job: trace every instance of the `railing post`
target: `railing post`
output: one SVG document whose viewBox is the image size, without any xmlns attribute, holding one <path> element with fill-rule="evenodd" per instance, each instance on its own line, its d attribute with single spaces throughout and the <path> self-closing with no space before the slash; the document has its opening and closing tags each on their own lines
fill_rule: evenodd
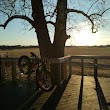
<svg viewBox="0 0 110 110">
<path fill-rule="evenodd" d="M 97 73 L 97 59 L 94 59 L 94 75 L 95 83 L 96 83 L 95 87 L 97 90 L 97 85 L 98 87 L 97 83 L 98 85 L 97 81 L 98 83 Z"/>
<path fill-rule="evenodd" d="M 1 59 L 1 81 L 4 81 L 5 79 L 5 63 L 4 59 Z"/>
<path fill-rule="evenodd" d="M 61 77 L 61 63 L 59 62 L 55 62 L 53 59 L 53 63 L 52 61 L 50 65 L 50 70 L 54 77 L 54 80 L 56 85 L 60 85 Z"/>
<path fill-rule="evenodd" d="M 81 59 L 81 65 L 82 77 L 84 74 L 84 59 Z"/>
<path fill-rule="evenodd" d="M 16 60 L 12 60 L 12 82 L 15 83 L 16 81 L 17 72 L 16 69 Z"/>
<path fill-rule="evenodd" d="M 61 68 L 62 70 L 61 66 L 61 63 L 59 63 L 59 69 L 58 82 L 57 83 L 60 87 L 61 81 L 61 73 L 62 75 Z"/>
<path fill-rule="evenodd" d="M 1 80 L 1 54 L 0 56 L 0 82 Z"/>
<path fill-rule="evenodd" d="M 97 59 L 94 59 L 94 78 L 97 79 Z"/>
<path fill-rule="evenodd" d="M 71 58 L 69 58 L 69 74 L 71 77 L 72 73 L 72 65 Z"/>
<path fill-rule="evenodd" d="M 63 75 L 62 79 L 65 80 L 67 79 L 67 62 L 64 62 L 63 65 L 63 74 L 62 77 Z"/>
</svg>

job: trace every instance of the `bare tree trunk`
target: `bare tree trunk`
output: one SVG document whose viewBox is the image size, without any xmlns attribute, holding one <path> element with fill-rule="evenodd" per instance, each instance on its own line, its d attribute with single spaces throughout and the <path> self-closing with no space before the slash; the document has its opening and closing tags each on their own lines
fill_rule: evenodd
<svg viewBox="0 0 110 110">
<path fill-rule="evenodd" d="M 54 40 L 53 45 L 56 51 L 55 52 L 56 58 L 61 57 L 65 56 L 64 55 L 64 51 L 65 43 L 67 39 L 66 29 L 66 25 L 67 13 L 66 14 L 67 6 L 67 0 L 58 0 L 57 7 L 57 15 L 55 31 Z M 60 76 L 60 74 L 59 74 L 61 70 L 60 70 L 62 66 L 63 65 L 58 64 L 54 64 L 50 67 L 52 67 L 51 70 L 51 71 L 54 75 L 55 76 L 55 80 L 56 84 L 59 84 Z M 62 73 L 63 75 L 63 70 Z"/>
<path fill-rule="evenodd" d="M 41 57 L 54 58 L 56 58 L 64 56 L 64 50 L 66 39 L 66 20 L 67 16 L 65 11 L 67 7 L 67 0 L 58 0 L 57 9 L 58 12 L 57 17 L 55 31 L 55 35 L 54 35 L 55 37 L 53 45 L 52 43 L 51 43 L 47 27 L 46 21 L 45 19 L 43 7 L 42 0 L 31 0 L 32 6 L 32 11 L 33 9 L 32 15 L 34 20 L 35 26 L 36 31 L 39 45 Z"/>
<path fill-rule="evenodd" d="M 32 6 L 32 11 L 33 9 L 32 15 L 34 20 L 36 33 L 37 35 L 39 45 L 41 57 L 49 57 L 49 52 L 50 54 L 49 50 L 51 50 L 52 46 L 49 35 L 46 22 L 45 18 L 44 13 L 43 7 L 42 0 L 31 0 Z"/>
<path fill-rule="evenodd" d="M 32 11 L 33 9 L 32 15 L 34 20 L 36 32 L 38 40 L 40 51 L 41 57 L 52 58 L 56 58 L 64 56 L 64 50 L 66 39 L 66 23 L 67 13 L 65 12 L 67 8 L 67 0 L 58 0 L 57 7 L 57 17 L 56 21 L 55 30 L 54 40 L 53 44 L 51 43 L 47 27 L 46 21 L 45 19 L 43 7 L 42 0 L 31 0 L 32 6 Z M 58 79 L 59 73 L 59 65 L 57 64 L 52 64 L 51 67 L 51 72 L 54 74 L 56 82 L 56 84 Z"/>
</svg>

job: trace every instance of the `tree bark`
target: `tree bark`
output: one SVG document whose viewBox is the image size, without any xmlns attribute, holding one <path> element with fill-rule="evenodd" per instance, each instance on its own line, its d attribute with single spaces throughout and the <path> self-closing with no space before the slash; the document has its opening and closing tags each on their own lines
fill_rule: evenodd
<svg viewBox="0 0 110 110">
<path fill-rule="evenodd" d="M 58 49 L 56 53 L 57 55 L 57 56 L 61 57 L 64 56 L 64 50 L 66 39 L 67 34 L 66 33 L 66 26 L 67 12 L 66 14 L 67 6 L 67 0 L 58 0 L 57 7 L 57 12 L 56 25 L 55 29 L 54 42 L 53 43 L 54 47 Z"/>
<path fill-rule="evenodd" d="M 55 27 L 54 41 L 53 44 L 51 43 L 48 31 L 46 22 L 44 14 L 43 5 L 42 0 L 31 0 L 32 6 L 32 11 L 33 9 L 32 16 L 34 20 L 35 28 L 37 35 L 40 51 L 41 57 L 50 58 L 54 58 L 63 57 L 64 55 L 64 50 L 66 39 L 66 24 L 67 12 L 66 14 L 67 6 L 67 0 L 58 0 L 57 7 L 57 15 Z M 55 81 L 57 85 L 58 83 L 59 75 L 60 67 L 59 69 L 59 64 L 52 64 L 51 67 L 51 71 L 54 76 L 55 76 Z"/>
<path fill-rule="evenodd" d="M 42 0 L 31 0 L 32 6 L 32 11 L 33 9 L 32 16 L 34 20 L 35 26 L 35 28 L 38 40 L 40 51 L 41 58 L 42 57 L 47 57 L 47 59 L 50 55 L 50 50 L 52 50 L 52 46 L 49 35 L 47 27 L 45 18 L 44 13 Z"/>
<path fill-rule="evenodd" d="M 44 14 L 43 5 L 42 0 L 31 0 L 32 6 L 32 11 L 33 9 L 32 16 L 34 20 L 35 28 L 38 40 L 40 51 L 41 57 L 52 58 L 56 58 L 64 56 L 64 50 L 66 39 L 66 21 L 67 15 L 66 11 L 67 7 L 67 0 L 58 0 L 57 7 L 57 14 L 55 30 L 54 40 L 53 44 L 51 43 L 49 35 L 47 26 Z"/>
</svg>

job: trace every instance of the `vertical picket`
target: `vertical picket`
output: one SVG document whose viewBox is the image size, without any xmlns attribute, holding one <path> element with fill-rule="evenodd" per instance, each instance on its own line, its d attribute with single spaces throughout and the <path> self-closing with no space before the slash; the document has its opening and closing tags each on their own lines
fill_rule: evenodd
<svg viewBox="0 0 110 110">
<path fill-rule="evenodd" d="M 16 69 L 16 60 L 12 60 L 12 82 L 15 83 L 16 81 L 17 72 Z"/>
</svg>

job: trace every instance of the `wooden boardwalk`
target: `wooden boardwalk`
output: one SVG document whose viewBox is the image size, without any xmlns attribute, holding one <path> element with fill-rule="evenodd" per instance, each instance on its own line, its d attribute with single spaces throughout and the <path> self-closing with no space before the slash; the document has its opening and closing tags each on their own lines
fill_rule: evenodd
<svg viewBox="0 0 110 110">
<path fill-rule="evenodd" d="M 83 77 L 79 75 L 72 75 L 71 77 L 64 81 L 60 87 L 55 87 L 53 91 L 49 92 L 45 92 L 37 91 L 36 93 L 36 89 L 32 87 L 30 87 L 24 86 L 20 88 L 17 86 L 10 83 L 9 83 L 6 85 L 0 86 L 0 95 L 1 101 L 0 106 L 0 110 L 42 110 L 110 110 L 110 78 L 98 77 L 98 80 L 95 80 L 94 77 L 90 76 L 85 76 Z M 97 86 L 97 90 L 96 88 Z"/>
<path fill-rule="evenodd" d="M 56 88 L 52 91 L 51 92 L 43 93 L 31 106 L 28 110 L 110 110 L 110 78 L 98 78 L 97 84 L 95 81 L 93 77 L 89 76 L 84 76 L 83 78 L 80 76 L 76 75 L 72 75 L 71 78 L 64 82 L 61 86 Z M 97 85 L 97 90 L 96 87 L 96 83 Z"/>
</svg>

